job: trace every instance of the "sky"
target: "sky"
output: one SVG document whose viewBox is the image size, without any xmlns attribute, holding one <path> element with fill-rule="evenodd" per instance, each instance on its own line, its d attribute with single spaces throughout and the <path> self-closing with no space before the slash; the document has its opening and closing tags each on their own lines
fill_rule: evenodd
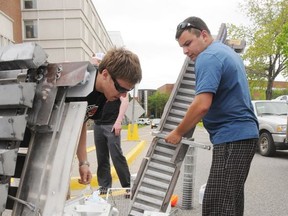
<svg viewBox="0 0 288 216">
<path fill-rule="evenodd" d="M 107 31 L 119 31 L 122 37 L 125 47 L 138 55 L 142 69 L 142 80 L 137 89 L 156 89 L 166 84 L 175 83 L 177 79 L 183 64 L 186 57 L 175 39 L 175 33 L 177 25 L 189 16 L 197 16 L 201 18 L 205 21 L 213 35 L 217 35 L 219 29 L 222 23 L 231 23 L 237 25 L 246 25 L 248 21 L 240 9 L 238 4 L 244 0 L 203 0 L 201 1 L 189 0 L 99 0 L 92 0 L 99 16 Z"/>
</svg>

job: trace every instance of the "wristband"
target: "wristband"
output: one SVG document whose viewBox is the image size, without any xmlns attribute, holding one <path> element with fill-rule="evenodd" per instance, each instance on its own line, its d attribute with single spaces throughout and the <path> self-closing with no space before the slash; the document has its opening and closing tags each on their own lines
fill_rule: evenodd
<svg viewBox="0 0 288 216">
<path fill-rule="evenodd" d="M 82 165 L 87 165 L 89 168 L 90 164 L 88 161 L 80 161 L 79 163 L 79 167 L 84 166 Z"/>
</svg>

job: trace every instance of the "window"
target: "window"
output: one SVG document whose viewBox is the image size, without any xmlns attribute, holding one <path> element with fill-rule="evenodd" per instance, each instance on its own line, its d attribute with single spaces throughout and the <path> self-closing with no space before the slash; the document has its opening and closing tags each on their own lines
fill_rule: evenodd
<svg viewBox="0 0 288 216">
<path fill-rule="evenodd" d="M 36 0 L 24 0 L 24 9 L 36 9 L 37 5 L 36 4 Z"/>
<path fill-rule="evenodd" d="M 28 38 L 37 38 L 38 36 L 37 25 L 37 21 L 35 20 L 30 20 L 28 21 L 24 21 L 25 31 L 25 37 Z"/>
</svg>

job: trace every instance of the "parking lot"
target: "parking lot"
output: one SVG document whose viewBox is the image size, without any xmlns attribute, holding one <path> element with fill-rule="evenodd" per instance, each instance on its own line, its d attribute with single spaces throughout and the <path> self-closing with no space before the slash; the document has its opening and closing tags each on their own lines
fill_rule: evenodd
<svg viewBox="0 0 288 216">
<path fill-rule="evenodd" d="M 245 216 L 286 216 L 288 211 L 288 205 L 287 207 L 288 199 L 287 193 L 288 185 L 288 174 L 287 169 L 288 155 L 288 151 L 278 151 L 274 157 L 264 157 L 258 154 L 255 155 L 251 167 L 250 173 L 246 182 L 245 195 Z M 199 203 L 199 190 L 202 185 L 205 184 L 208 177 L 210 167 L 212 151 L 197 148 L 196 163 L 196 168 L 193 207 L 193 209 L 185 211 L 181 209 L 177 215 L 186 216 L 190 215 L 199 216 L 201 215 L 201 206 Z M 153 138 L 150 126 L 139 127 L 139 135 L 140 139 L 139 142 L 144 140 L 146 142 L 146 146 L 137 158 L 129 165 L 131 173 L 132 174 L 137 172 L 142 161 L 143 157 L 144 158 Z M 209 144 L 208 133 L 202 128 L 200 127 L 196 129 L 194 135 L 195 141 L 205 144 Z M 130 149 L 132 149 L 138 143 L 134 141 L 126 141 L 127 130 L 123 130 L 122 135 L 122 144 L 124 155 L 128 154 Z M 177 184 L 174 193 L 181 196 L 181 190 L 180 192 L 181 185 Z M 119 183 L 113 183 L 113 187 L 118 187 Z M 91 153 L 91 157 L 93 157 L 95 162 L 95 157 L 94 153 Z M 96 170 L 96 164 L 93 163 L 93 166 Z"/>
</svg>

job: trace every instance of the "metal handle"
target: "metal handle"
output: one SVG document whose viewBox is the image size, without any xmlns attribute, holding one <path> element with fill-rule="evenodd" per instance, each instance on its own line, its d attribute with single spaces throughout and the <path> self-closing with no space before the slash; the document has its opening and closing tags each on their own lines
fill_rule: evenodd
<svg viewBox="0 0 288 216">
<path fill-rule="evenodd" d="M 17 198 L 10 195 L 8 195 L 9 198 L 28 207 L 32 212 L 35 212 L 39 214 L 37 215 L 40 215 L 39 210 L 34 204 L 23 200 Z"/>
<path fill-rule="evenodd" d="M 211 145 L 208 145 L 193 141 L 193 138 L 188 138 L 182 137 L 181 143 L 187 145 L 194 147 L 198 147 L 204 149 L 211 150 Z M 159 131 L 154 131 L 153 130 L 152 135 L 157 136 L 155 137 L 162 139 L 166 139 L 164 138 L 168 135 L 164 133 L 160 133 Z"/>
</svg>

